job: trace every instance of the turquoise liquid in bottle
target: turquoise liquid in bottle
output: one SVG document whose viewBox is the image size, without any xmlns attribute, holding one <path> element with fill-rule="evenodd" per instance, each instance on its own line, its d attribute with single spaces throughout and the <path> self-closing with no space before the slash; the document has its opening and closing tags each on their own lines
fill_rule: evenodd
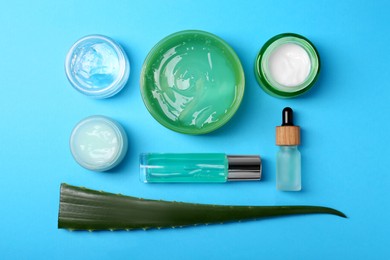
<svg viewBox="0 0 390 260">
<path fill-rule="evenodd" d="M 287 191 L 297 191 L 301 190 L 301 155 L 299 151 L 296 146 L 280 146 L 280 149 L 277 154 L 277 168 L 276 170 L 277 174 L 276 179 L 277 177 L 277 189 Z"/>
<path fill-rule="evenodd" d="M 221 153 L 186 153 L 182 154 L 164 153 L 144 153 L 140 155 L 140 180 L 146 183 L 181 183 L 185 182 L 212 183 L 223 183 L 228 181 L 253 180 L 259 180 L 261 176 L 261 160 L 259 156 L 231 156 Z"/>
<path fill-rule="evenodd" d="M 218 153 L 214 154 L 180 154 L 146 153 L 140 155 L 140 160 L 141 180 L 145 182 L 223 182 L 227 182 L 228 168 L 228 161 L 226 155 Z"/>
</svg>

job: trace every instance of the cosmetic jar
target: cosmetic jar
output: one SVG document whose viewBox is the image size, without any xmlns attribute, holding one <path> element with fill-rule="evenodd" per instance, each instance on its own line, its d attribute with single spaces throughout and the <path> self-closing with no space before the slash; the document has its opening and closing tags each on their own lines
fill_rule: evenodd
<svg viewBox="0 0 390 260">
<path fill-rule="evenodd" d="M 127 136 L 122 126 L 116 121 L 104 116 L 97 115 L 88 117 L 78 123 L 74 128 L 71 134 L 70 141 L 70 147 L 72 155 L 78 164 L 87 169 L 95 171 L 105 171 L 113 168 L 119 164 L 124 157 L 127 151 Z"/>
<path fill-rule="evenodd" d="M 319 55 L 314 45 L 306 38 L 300 35 L 292 33 L 283 33 L 275 36 L 266 42 L 259 52 L 255 62 L 255 73 L 258 82 L 265 92 L 273 96 L 284 98 L 290 98 L 298 96 L 308 91 L 315 83 L 318 77 L 320 69 L 320 60 Z"/>
<path fill-rule="evenodd" d="M 141 94 L 145 105 L 152 116 L 161 124 L 169 129 L 180 133 L 197 135 L 211 132 L 225 125 L 233 116 L 239 107 L 243 98 L 245 86 L 245 78 L 241 63 L 236 53 L 224 40 L 210 33 L 197 30 L 187 30 L 174 33 L 164 38 L 153 47 L 146 58 L 142 68 L 140 83 Z"/>
<path fill-rule="evenodd" d="M 66 57 L 65 64 L 65 70 L 67 78 L 73 87 L 78 91 L 88 96 L 96 98 L 107 98 L 112 96 L 119 92 L 125 85 L 129 77 L 130 67 L 128 59 L 124 51 L 119 44 L 108 37 L 101 35 L 89 35 L 78 40 L 70 49 Z"/>
</svg>

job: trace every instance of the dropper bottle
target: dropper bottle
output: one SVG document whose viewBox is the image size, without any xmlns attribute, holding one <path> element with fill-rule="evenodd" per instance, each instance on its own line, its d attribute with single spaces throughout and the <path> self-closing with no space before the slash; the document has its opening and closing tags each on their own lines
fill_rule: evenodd
<svg viewBox="0 0 390 260">
<path fill-rule="evenodd" d="M 300 143 L 300 127 L 293 124 L 293 110 L 289 107 L 283 108 L 282 117 L 282 125 L 276 127 L 276 145 L 281 146 L 277 154 L 276 177 L 277 189 L 285 191 L 301 191 L 301 155 L 297 147 Z"/>
</svg>

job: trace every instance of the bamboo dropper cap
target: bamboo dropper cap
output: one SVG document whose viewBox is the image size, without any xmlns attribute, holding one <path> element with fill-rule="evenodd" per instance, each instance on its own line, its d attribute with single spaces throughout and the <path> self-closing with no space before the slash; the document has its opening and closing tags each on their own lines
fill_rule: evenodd
<svg viewBox="0 0 390 260">
<path fill-rule="evenodd" d="M 300 144 L 300 127 L 298 126 L 294 126 L 293 121 L 293 110 L 289 107 L 287 107 L 283 109 L 282 114 L 282 125 L 276 127 L 276 145 L 281 146 L 295 146 Z"/>
</svg>

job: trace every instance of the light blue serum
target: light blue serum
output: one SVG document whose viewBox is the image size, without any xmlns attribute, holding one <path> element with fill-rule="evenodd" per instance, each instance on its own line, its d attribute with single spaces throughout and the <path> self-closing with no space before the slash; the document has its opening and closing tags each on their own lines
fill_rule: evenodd
<svg viewBox="0 0 390 260">
<path fill-rule="evenodd" d="M 282 125 L 277 127 L 276 128 L 276 143 L 280 148 L 277 154 L 276 176 L 277 188 L 278 190 L 287 191 L 301 191 L 301 155 L 298 149 L 298 145 L 300 144 L 300 127 L 293 124 L 293 111 L 290 107 L 283 108 L 282 117 Z"/>
</svg>

